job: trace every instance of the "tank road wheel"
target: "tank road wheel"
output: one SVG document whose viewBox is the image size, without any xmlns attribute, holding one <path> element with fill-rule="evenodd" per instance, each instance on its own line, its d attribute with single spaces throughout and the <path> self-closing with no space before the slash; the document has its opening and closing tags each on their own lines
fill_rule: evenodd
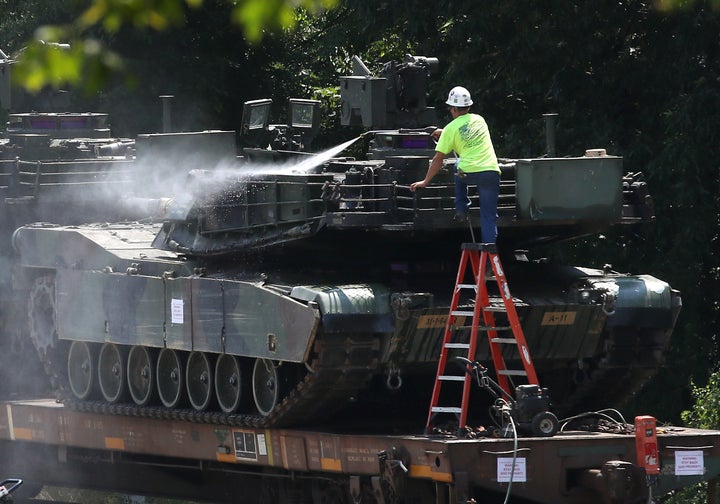
<svg viewBox="0 0 720 504">
<path fill-rule="evenodd" d="M 185 385 L 184 380 L 184 367 L 181 352 L 174 350 L 165 348 L 160 351 L 157 361 L 156 375 L 158 394 L 163 405 L 168 408 L 175 408 L 183 404 Z"/>
<path fill-rule="evenodd" d="M 188 397 L 193 408 L 198 411 L 203 411 L 209 408 L 213 395 L 213 367 L 208 355 L 202 352 L 194 351 L 189 355 L 186 367 L 186 376 Z"/>
<path fill-rule="evenodd" d="M 143 346 L 133 346 L 129 353 L 127 361 L 127 376 L 128 384 L 131 396 L 136 405 L 145 406 L 152 402 L 154 398 L 155 384 L 155 370 L 153 354 L 151 349 Z"/>
<path fill-rule="evenodd" d="M 84 400 L 91 398 L 94 394 L 96 386 L 96 360 L 94 353 L 93 345 L 89 343 L 81 341 L 73 341 L 68 354 L 67 367 L 69 385 L 73 394 L 77 399 Z"/>
<path fill-rule="evenodd" d="M 239 407 L 243 397 L 243 391 L 244 381 L 241 373 L 240 360 L 236 356 L 225 354 L 220 354 L 216 363 L 214 382 L 217 400 L 222 411 L 226 413 L 234 413 Z"/>
<path fill-rule="evenodd" d="M 256 359 L 253 371 L 252 382 L 253 396 L 258 412 L 263 416 L 269 415 L 272 411 L 281 401 L 283 397 L 283 382 L 277 366 L 270 360 L 266 359 Z"/>
<path fill-rule="evenodd" d="M 103 398 L 110 403 L 118 403 L 124 400 L 126 393 L 125 365 L 127 356 L 127 350 L 112 343 L 104 343 L 100 350 L 98 360 L 98 382 Z"/>
</svg>

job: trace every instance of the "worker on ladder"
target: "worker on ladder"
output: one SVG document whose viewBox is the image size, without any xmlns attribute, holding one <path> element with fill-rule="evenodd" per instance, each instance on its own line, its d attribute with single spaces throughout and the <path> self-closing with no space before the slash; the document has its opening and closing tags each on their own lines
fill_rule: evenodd
<svg viewBox="0 0 720 504">
<path fill-rule="evenodd" d="M 467 192 L 469 185 L 477 186 L 481 213 L 481 237 L 483 243 L 495 243 L 497 236 L 497 209 L 500 181 L 500 171 L 487 124 L 482 116 L 470 112 L 470 107 L 473 103 L 469 92 L 465 87 L 457 86 L 450 91 L 446 103 L 449 107 L 453 120 L 443 129 L 436 129 L 431 135 L 438 140 L 435 155 L 431 161 L 424 180 L 412 183 L 410 187 L 412 191 L 426 187 L 443 165 L 444 158 L 453 151 L 460 157 L 456 165 L 455 182 L 455 200 L 456 220 L 467 222 L 470 203 Z"/>
<path fill-rule="evenodd" d="M 469 111 L 473 102 L 467 88 L 457 86 L 450 91 L 446 102 L 454 119 L 443 129 L 437 129 L 431 134 L 438 139 L 436 153 L 431 161 L 425 178 L 410 185 L 412 191 L 426 187 L 439 171 L 446 156 L 453 151 L 458 155 L 455 177 L 455 201 L 456 219 L 470 224 L 468 216 L 470 204 L 468 185 L 477 185 L 480 204 L 482 243 L 467 243 L 462 245 L 462 255 L 448 317 L 425 430 L 431 433 L 435 415 L 448 413 L 457 416 L 459 430 L 463 429 L 467 420 L 471 374 L 477 374 L 479 383 L 483 383 L 477 370 L 486 369 L 475 361 L 479 332 L 486 334 L 497 378 L 498 398 L 508 405 L 509 417 L 537 435 L 553 435 L 557 429 L 557 418 L 548 411 L 549 399 L 546 389 L 540 388 L 534 366 L 505 276 L 496 245 L 497 231 L 497 207 L 501 174 L 487 124 L 482 117 Z M 462 397 L 459 406 L 441 405 L 441 386 L 444 381 L 462 383 Z M 465 351 L 466 372 L 461 375 L 449 374 L 445 370 L 452 351 Z M 507 369 L 501 345 L 515 345 L 523 369 Z M 491 305 L 487 284 L 490 277 L 496 282 L 503 307 Z M 462 290 L 472 291 L 471 310 L 460 306 Z M 515 398 L 511 385 L 510 376 L 524 377 L 529 383 L 515 388 Z M 503 325 L 497 324 L 494 315 L 496 311 L 504 313 L 508 323 Z M 456 324 L 457 317 L 472 317 L 470 326 Z M 464 283 L 465 272 L 472 273 L 472 283 Z"/>
</svg>

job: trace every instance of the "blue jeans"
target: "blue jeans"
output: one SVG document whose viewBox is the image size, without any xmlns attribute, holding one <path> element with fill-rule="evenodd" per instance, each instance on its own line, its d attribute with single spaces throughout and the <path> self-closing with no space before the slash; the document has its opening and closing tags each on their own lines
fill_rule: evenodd
<svg viewBox="0 0 720 504">
<path fill-rule="evenodd" d="M 481 217 L 481 234 L 483 243 L 495 243 L 497 236 L 497 209 L 500 181 L 500 173 L 491 170 L 472 173 L 466 173 L 463 177 L 459 177 L 456 171 L 455 180 L 455 208 L 457 213 L 464 214 L 468 213 L 471 202 L 468 196 L 468 186 L 472 185 L 477 187 L 478 191 Z"/>
</svg>

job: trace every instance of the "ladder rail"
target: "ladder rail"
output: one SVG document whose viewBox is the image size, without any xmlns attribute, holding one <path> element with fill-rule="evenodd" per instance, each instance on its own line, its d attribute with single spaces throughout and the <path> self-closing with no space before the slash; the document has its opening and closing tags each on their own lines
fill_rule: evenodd
<svg viewBox="0 0 720 504">
<path fill-rule="evenodd" d="M 454 314 L 457 310 L 463 283 L 462 282 L 466 274 L 467 259 L 465 250 L 463 250 L 456 278 L 455 287 L 451 301 L 450 310 L 446 322 L 441 350 L 436 377 L 431 398 L 431 406 L 427 417 L 426 428 L 430 426 L 435 413 L 434 408 L 437 408 L 442 386 L 442 381 L 439 377 L 444 375 L 444 371 L 446 366 L 450 347 L 445 346 L 450 342 L 454 325 L 457 315 Z M 466 372 L 464 381 L 467 385 L 470 380 L 470 376 Z"/>
<path fill-rule="evenodd" d="M 473 309 L 473 315 L 469 339 L 469 347 L 467 355 L 468 360 L 474 361 L 477 350 L 477 337 L 479 330 L 479 324 L 482 307 L 479 303 L 475 302 Z M 465 380 L 462 393 L 461 402 L 461 411 L 459 419 L 459 427 L 464 427 L 467 423 L 468 407 L 471 388 L 471 375 L 465 371 Z M 474 277 L 478 286 L 476 290 L 476 300 L 477 298 L 477 293 L 483 290 L 478 283 L 483 277 L 478 275 L 477 271 L 477 263 L 479 259 L 476 254 L 470 254 L 470 258 L 472 266 Z M 463 253 L 468 253 L 468 250 L 463 250 Z"/>
<path fill-rule="evenodd" d="M 514 302 L 512 298 L 507 280 L 498 255 L 490 253 L 490 261 L 500 292 L 501 297 L 505 307 L 507 316 L 512 332 L 515 337 L 516 343 L 519 353 L 519 357 L 523 363 L 523 367 L 527 375 L 528 382 L 535 385 L 539 384 L 535 369 L 524 334 L 522 329 Z"/>
<path fill-rule="evenodd" d="M 499 385 L 507 392 L 511 390 L 510 382 L 507 376 L 497 373 L 498 370 L 505 369 L 505 364 L 501 352 L 493 350 L 492 340 L 499 338 L 496 329 L 491 329 L 486 332 L 490 345 L 491 356 L 496 373 L 496 377 Z M 476 299 L 476 305 L 480 304 L 484 307 L 490 307 L 490 302 L 489 295 L 487 288 L 479 289 Z M 478 281 L 484 282 L 485 276 L 487 273 L 487 262 L 484 250 L 480 255 L 480 268 Z M 496 327 L 495 319 L 493 311 L 485 309 L 482 312 L 485 325 L 494 328 Z M 493 269 L 493 272 L 499 280 L 497 274 Z"/>
</svg>

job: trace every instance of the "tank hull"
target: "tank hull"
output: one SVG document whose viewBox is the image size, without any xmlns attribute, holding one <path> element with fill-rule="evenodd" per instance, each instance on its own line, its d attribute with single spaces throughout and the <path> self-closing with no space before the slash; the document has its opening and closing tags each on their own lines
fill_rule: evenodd
<svg viewBox="0 0 720 504">
<path fill-rule="evenodd" d="M 118 225 L 26 226 L 15 231 L 14 244 L 22 260 L 22 282 L 27 282 L 31 338 L 53 379 L 71 401 L 97 399 L 117 405 L 123 397 L 76 393 L 110 381 L 97 356 L 114 344 L 125 355 L 137 347 L 150 350 L 149 362 L 159 375 L 158 352 L 175 351 L 183 363 L 200 356 L 208 363 L 197 372 L 200 385 L 192 386 L 193 366 L 185 366 L 186 382 L 182 392 L 197 412 L 218 410 L 233 416 L 241 425 L 299 425 L 325 421 L 336 412 L 360 407 L 366 390 L 379 383 L 368 404 L 397 407 L 404 401 L 417 405 L 417 389 L 407 394 L 404 387 L 425 387 L 435 373 L 455 275 L 452 254 L 433 270 L 421 273 L 425 260 L 377 264 L 354 257 L 339 269 L 333 260 L 306 261 L 304 268 L 294 266 L 292 246 L 278 256 L 267 255 L 261 265 L 251 256 L 192 258 L 151 247 L 160 225 L 122 224 Z M 569 412 L 591 405 L 601 390 L 607 405 L 618 404 L 631 392 L 623 375 L 643 371 L 645 380 L 660 366 L 679 307 L 679 295 L 665 283 L 650 276 L 636 276 L 525 261 L 506 261 L 506 269 L 522 326 L 543 384 L 551 389 L 558 411 Z M 230 386 L 217 381 L 223 356 L 238 358 L 228 375 L 239 384 Z M 100 363 L 90 378 L 73 378 L 73 367 L 87 359 Z M 487 342 L 481 342 L 475 358 L 489 365 L 491 361 Z M 626 383 L 613 392 L 603 381 Z M 167 393 L 156 377 L 149 387 Z M 515 349 L 504 356 L 508 362 L 518 359 Z M 223 393 L 230 394 L 232 407 L 224 407 Z M 132 374 L 126 357 L 116 360 Z M 216 383 L 203 386 L 203 372 L 208 380 Z"/>
</svg>

